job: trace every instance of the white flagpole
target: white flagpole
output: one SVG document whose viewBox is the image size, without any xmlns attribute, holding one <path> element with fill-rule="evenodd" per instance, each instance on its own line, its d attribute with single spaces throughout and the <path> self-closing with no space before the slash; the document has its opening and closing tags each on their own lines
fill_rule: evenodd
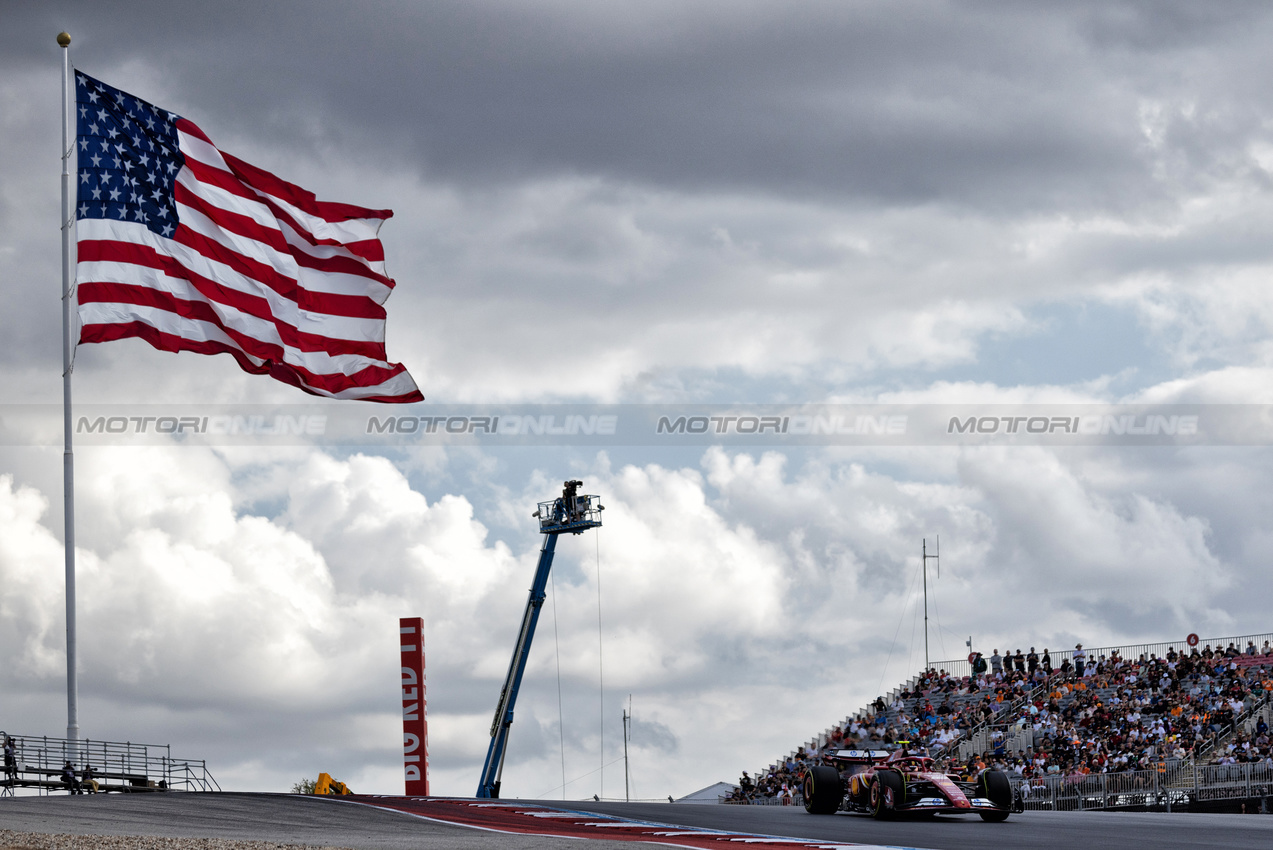
<svg viewBox="0 0 1273 850">
<path fill-rule="evenodd" d="M 74 219 L 72 207 L 70 162 L 74 143 L 70 125 L 72 110 L 71 67 L 69 59 L 70 35 L 62 31 L 56 38 L 63 51 L 62 98 L 62 163 L 61 184 L 62 206 L 62 261 L 64 438 L 64 505 L 67 695 L 67 739 L 77 740 L 79 735 L 78 712 L 76 605 L 75 581 L 76 577 L 73 472 L 71 376 L 74 348 L 72 341 L 71 242 Z"/>
</svg>

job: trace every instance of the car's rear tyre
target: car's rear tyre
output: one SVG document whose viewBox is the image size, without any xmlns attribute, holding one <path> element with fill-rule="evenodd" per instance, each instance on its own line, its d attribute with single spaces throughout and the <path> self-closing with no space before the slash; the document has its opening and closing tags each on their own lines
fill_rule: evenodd
<svg viewBox="0 0 1273 850">
<path fill-rule="evenodd" d="M 843 784 L 838 769 L 825 765 L 815 765 L 807 769 L 802 784 L 802 794 L 806 811 L 813 814 L 833 814 L 838 810 L 843 797 Z"/>
<path fill-rule="evenodd" d="M 892 818 L 898 809 L 904 805 L 905 797 L 905 783 L 900 773 L 892 770 L 879 770 L 875 774 L 871 789 L 872 812 L 875 818 L 882 820 Z"/>
<path fill-rule="evenodd" d="M 1000 822 L 1006 820 L 1013 804 L 1013 796 L 1010 782 L 1006 774 L 998 770 L 984 770 L 978 778 L 978 787 L 979 795 L 987 799 L 1001 811 L 980 812 L 982 819 L 989 822 Z"/>
</svg>

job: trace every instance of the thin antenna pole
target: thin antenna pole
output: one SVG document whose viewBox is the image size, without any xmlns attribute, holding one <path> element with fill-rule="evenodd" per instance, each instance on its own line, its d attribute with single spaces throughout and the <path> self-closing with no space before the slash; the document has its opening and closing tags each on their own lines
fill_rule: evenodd
<svg viewBox="0 0 1273 850">
<path fill-rule="evenodd" d="M 927 563 L 928 557 L 926 553 L 926 538 L 922 542 L 923 576 L 924 608 L 925 648 L 925 672 L 930 668 L 929 653 L 928 620 L 927 581 Z"/>
<path fill-rule="evenodd" d="M 630 710 L 631 698 L 630 694 L 628 708 L 623 710 L 624 752 L 625 776 L 625 802 L 630 802 L 630 781 L 629 783 L 630 771 L 628 756 L 629 724 L 631 717 Z"/>
<path fill-rule="evenodd" d="M 923 572 L 924 582 L 924 613 L 925 635 L 925 670 L 930 669 L 929 650 L 928 611 L 927 586 L 927 562 L 930 558 L 938 560 L 937 569 L 938 578 L 940 575 L 939 546 L 939 536 L 938 536 L 935 554 L 931 556 L 927 555 L 926 548 L 926 538 L 922 543 Z"/>
<path fill-rule="evenodd" d="M 57 40 L 63 51 L 62 96 L 62 170 L 61 174 L 62 298 L 64 429 L 64 524 L 66 624 L 67 696 L 68 713 L 67 740 L 77 740 L 79 735 L 78 713 L 75 540 L 72 427 L 72 399 L 71 380 L 74 349 L 71 332 L 73 316 L 71 282 L 71 241 L 74 224 L 70 193 L 71 180 L 70 161 L 74 145 L 70 124 L 72 109 L 71 86 L 71 64 L 69 58 L 70 36 L 64 32 L 58 35 Z"/>
</svg>

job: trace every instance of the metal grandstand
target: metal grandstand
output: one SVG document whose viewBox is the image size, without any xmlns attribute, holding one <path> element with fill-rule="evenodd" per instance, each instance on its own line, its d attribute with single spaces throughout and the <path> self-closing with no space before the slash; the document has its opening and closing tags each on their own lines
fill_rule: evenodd
<svg viewBox="0 0 1273 850">
<path fill-rule="evenodd" d="M 1191 650 L 1184 640 L 1157 643 L 1102 647 L 1085 650 L 1088 658 L 1093 660 L 1117 654 L 1126 659 L 1135 659 L 1143 655 L 1165 656 L 1168 651 L 1174 648 L 1187 654 Z M 1198 642 L 1199 649 L 1207 647 L 1221 651 L 1231 642 L 1241 649 L 1249 642 L 1261 648 L 1264 641 L 1273 642 L 1273 633 L 1204 639 Z M 971 664 L 967 659 L 933 662 L 929 668 L 945 671 L 954 677 L 965 677 L 971 675 Z M 883 697 L 886 703 L 890 703 L 904 692 L 912 690 L 917 686 L 920 676 L 916 675 L 890 691 Z M 805 749 L 818 749 L 825 745 L 836 727 L 831 727 L 805 745 Z M 1063 662 L 1072 658 L 1073 649 L 1051 653 L 1053 668 L 1058 669 Z M 863 718 L 870 716 L 870 711 L 863 710 L 846 718 L 838 726 L 844 728 L 856 717 Z M 1032 693 L 1011 703 L 1010 708 L 1018 707 L 1028 699 L 1032 699 L 1037 694 Z M 983 727 L 978 727 L 962 738 L 964 742 L 981 731 Z M 791 758 L 797 754 L 793 750 Z"/>
<path fill-rule="evenodd" d="M 17 789 L 27 789 L 40 794 L 65 793 L 71 790 L 61 777 L 66 762 L 73 764 L 77 778 L 86 765 L 92 765 L 101 792 L 221 791 L 220 787 L 208 769 L 205 761 L 172 757 L 170 745 L 9 735 L 16 752 L 16 764 L 13 774 L 4 774 L 0 786 L 0 796 L 14 796 Z"/>
<path fill-rule="evenodd" d="M 1212 738 L 1206 748 L 1196 753 L 1194 760 L 1167 759 L 1154 769 L 1095 775 L 1081 781 L 1052 776 L 1026 790 L 1027 808 L 1062 810 L 1128 808 L 1173 809 L 1244 799 L 1258 800 L 1260 809 L 1268 812 L 1273 788 L 1273 768 L 1252 764 L 1210 765 L 1200 763 L 1239 733 L 1251 731 L 1261 716 L 1273 728 L 1273 696 L 1266 694 L 1249 705 L 1233 724 Z M 997 727 L 1007 736 L 1007 753 L 1021 753 L 1028 744 L 1024 736 L 1018 741 L 1005 719 L 1013 717 L 1021 706 L 1047 692 L 1050 684 L 1044 683 L 1008 704 L 1001 718 L 972 728 L 950 743 L 961 759 L 990 749 L 990 738 Z M 1116 654 L 1125 659 L 1166 655 L 1171 649 L 1188 654 L 1193 648 L 1184 640 L 1084 649 L 1091 662 Z M 1261 650 L 1265 641 L 1273 642 L 1273 633 L 1200 639 L 1195 648 L 1223 652 L 1231 643 L 1241 652 L 1250 642 Z M 955 678 L 971 675 L 971 664 L 966 658 L 932 663 L 929 669 L 943 670 Z M 888 705 L 919 685 L 919 674 L 882 697 Z M 828 744 L 835 727 L 830 727 L 801 748 L 815 753 Z M 1054 670 L 1073 657 L 1072 649 L 1050 653 Z M 853 719 L 866 720 L 874 713 L 865 708 L 836 725 L 845 729 Z M 784 803 L 779 799 L 759 802 Z M 787 758 L 796 758 L 795 750 Z"/>
</svg>

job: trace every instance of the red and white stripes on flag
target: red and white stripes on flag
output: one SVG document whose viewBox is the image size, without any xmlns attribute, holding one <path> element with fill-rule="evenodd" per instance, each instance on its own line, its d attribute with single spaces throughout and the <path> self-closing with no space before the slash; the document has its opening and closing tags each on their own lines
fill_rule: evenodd
<svg viewBox="0 0 1273 850">
<path fill-rule="evenodd" d="M 386 274 L 378 229 L 393 212 L 319 201 L 309 192 L 218 150 L 203 132 L 191 122 L 80 74 L 77 81 L 79 185 L 77 289 L 82 343 L 137 337 L 162 350 L 231 354 L 248 373 L 266 374 L 316 395 L 384 402 L 412 402 L 424 399 L 403 365 L 386 362 L 384 304 L 395 284 Z"/>
</svg>

